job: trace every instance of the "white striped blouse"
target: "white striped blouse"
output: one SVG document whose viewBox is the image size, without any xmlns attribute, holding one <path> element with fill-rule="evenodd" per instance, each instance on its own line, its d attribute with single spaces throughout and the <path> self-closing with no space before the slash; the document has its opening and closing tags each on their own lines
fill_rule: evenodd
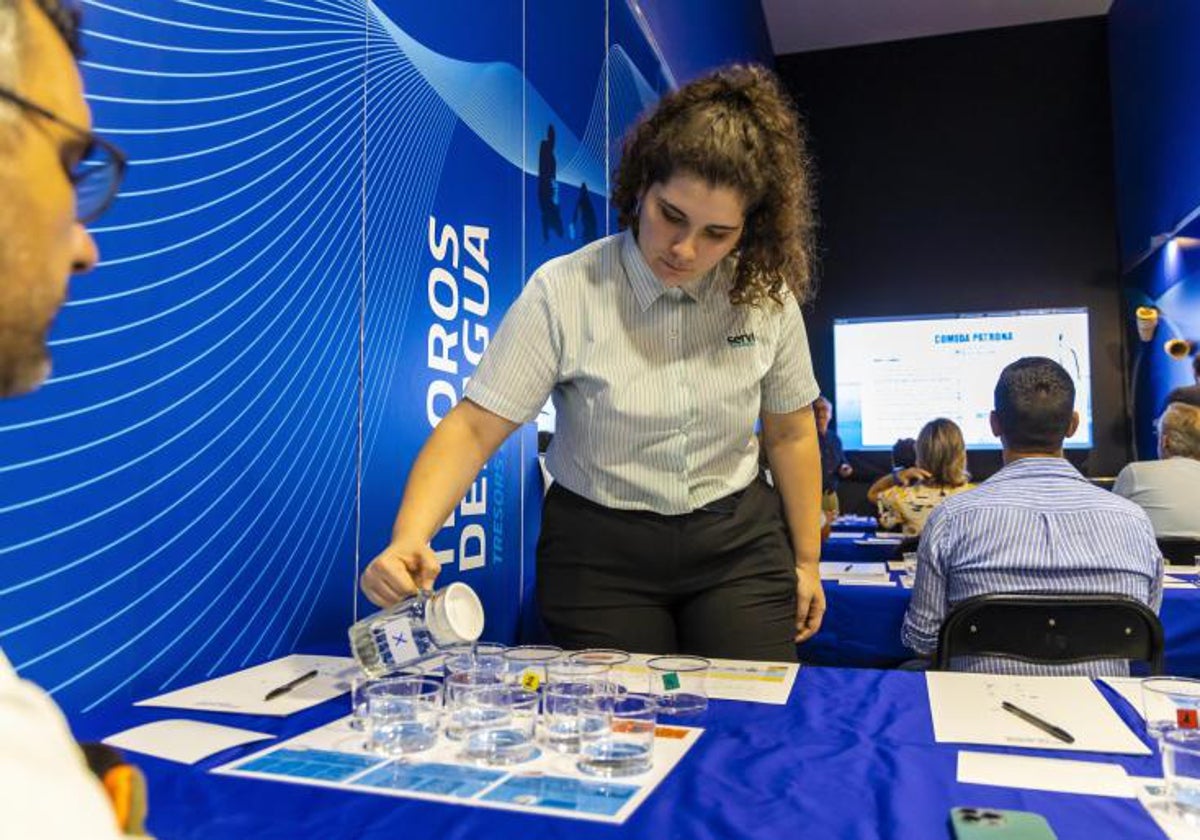
<svg viewBox="0 0 1200 840">
<path fill-rule="evenodd" d="M 951 607 L 967 598 L 988 593 L 1030 591 L 1119 593 L 1136 599 L 1159 611 L 1162 595 L 1162 559 L 1148 518 L 1139 507 L 1091 484 L 1065 459 L 1036 457 L 1013 461 L 976 488 L 947 499 L 932 512 L 922 533 L 912 599 L 904 620 L 901 640 L 919 654 L 931 654 L 936 648 L 940 628 Z M 1115 661 L 1047 666 L 994 658 L 964 657 L 952 663 L 954 669 L 1014 674 L 1068 674 L 1111 675 L 1128 673 L 1127 663 Z"/>
<path fill-rule="evenodd" d="M 599 240 L 539 268 L 511 307 L 466 388 L 467 399 L 518 424 L 531 421 L 550 395 L 556 410 L 556 431 L 546 457 L 548 470 L 565 488 L 610 508 L 683 514 L 750 485 L 758 471 L 758 442 L 754 431 L 759 412 L 788 413 L 809 405 L 818 394 L 799 305 L 789 296 L 784 305 L 732 306 L 727 295 L 732 265 L 725 264 L 683 288 L 666 288 L 649 267 L 629 231 Z"/>
</svg>

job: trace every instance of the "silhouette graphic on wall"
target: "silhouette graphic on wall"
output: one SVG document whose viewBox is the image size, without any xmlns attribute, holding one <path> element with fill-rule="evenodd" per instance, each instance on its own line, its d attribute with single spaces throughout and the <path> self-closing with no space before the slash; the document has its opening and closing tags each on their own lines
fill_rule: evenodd
<svg viewBox="0 0 1200 840">
<path fill-rule="evenodd" d="M 553 124 L 548 124 L 546 137 L 541 142 L 539 148 L 537 196 L 542 220 L 543 241 L 548 241 L 550 231 L 553 230 L 559 237 L 563 237 L 563 224 L 558 199 L 558 185 L 556 179 L 557 160 L 554 155 L 555 133 Z"/>
<path fill-rule="evenodd" d="M 596 214 L 586 182 L 582 182 L 580 188 L 579 195 L 572 218 L 572 236 L 578 235 L 583 244 L 593 241 L 597 236 L 597 221 Z"/>
</svg>

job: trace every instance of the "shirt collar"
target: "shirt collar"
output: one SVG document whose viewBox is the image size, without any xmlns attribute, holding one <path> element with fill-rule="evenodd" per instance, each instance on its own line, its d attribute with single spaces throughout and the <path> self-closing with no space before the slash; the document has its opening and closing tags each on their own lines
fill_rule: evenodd
<svg viewBox="0 0 1200 840">
<path fill-rule="evenodd" d="M 1036 476 L 1041 477 L 1054 477 L 1070 479 L 1088 483 L 1088 479 L 1083 476 L 1070 462 L 1063 458 L 1053 457 L 1029 457 L 1020 459 L 1006 465 L 987 480 L 989 483 L 1013 479 L 1023 479 Z"/>
<path fill-rule="evenodd" d="M 620 260 L 642 311 L 646 310 L 660 297 L 668 292 L 668 288 L 652 271 L 638 245 L 632 229 L 627 229 L 621 233 Z M 719 285 L 715 279 L 724 274 L 725 266 L 724 262 L 701 277 L 689 283 L 679 287 L 684 295 L 698 302 L 705 302 Z"/>
</svg>

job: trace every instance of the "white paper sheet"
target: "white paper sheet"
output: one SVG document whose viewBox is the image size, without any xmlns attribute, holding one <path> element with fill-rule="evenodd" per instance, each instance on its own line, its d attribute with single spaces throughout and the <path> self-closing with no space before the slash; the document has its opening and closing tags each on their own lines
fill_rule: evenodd
<svg viewBox="0 0 1200 840">
<path fill-rule="evenodd" d="M 141 701 L 134 705 L 275 716 L 285 716 L 313 706 L 349 691 L 349 678 L 358 671 L 353 658 L 328 656 L 291 655 L 267 663 Z M 270 691 L 312 670 L 316 670 L 318 674 L 287 693 L 268 701 L 264 697 Z"/>
<path fill-rule="evenodd" d="M 957 780 L 963 783 L 981 784 L 1035 790 L 1128 798 L 1136 797 L 1136 790 L 1124 768 L 1118 764 L 967 751 L 960 751 L 958 755 Z"/>
<path fill-rule="evenodd" d="M 1188 575 L 1194 578 L 1198 574 L 1200 574 L 1200 567 L 1194 565 L 1172 564 L 1164 564 L 1164 574 Z"/>
<path fill-rule="evenodd" d="M 879 562 L 855 563 L 823 561 L 819 565 L 820 576 L 824 579 L 838 579 L 850 577 L 887 577 L 886 564 Z"/>
<path fill-rule="evenodd" d="M 852 540 L 865 538 L 867 532 L 863 531 L 834 531 L 829 534 L 827 539 L 832 540 Z"/>
<path fill-rule="evenodd" d="M 710 699 L 714 699 L 786 705 L 800 667 L 795 664 L 738 660 L 711 659 L 705 688 Z M 633 654 L 629 662 L 612 669 L 612 678 L 630 691 L 643 692 L 648 691 L 650 671 L 645 664 L 651 655 Z"/>
<path fill-rule="evenodd" d="M 657 728 L 651 769 L 641 775 L 612 779 L 599 779 L 585 775 L 576 768 L 577 756 L 544 751 L 531 760 L 511 767 L 489 768 L 458 760 L 459 745 L 442 737 L 432 749 L 393 762 L 365 751 L 363 733 L 350 729 L 347 717 L 212 771 L 219 774 L 238 775 L 386 795 L 618 824 L 622 824 L 669 773 L 704 731 L 696 728 L 661 725 Z"/>
<path fill-rule="evenodd" d="M 897 584 L 887 575 L 878 577 L 858 577 L 834 578 L 840 586 L 877 586 L 892 587 Z"/>
<path fill-rule="evenodd" d="M 1198 586 L 1195 578 L 1187 579 L 1171 576 L 1164 576 L 1163 583 L 1164 588 L 1185 588 L 1194 589 Z"/>
<path fill-rule="evenodd" d="M 1143 680 L 1137 677 L 1105 677 L 1100 679 L 1128 702 L 1140 717 L 1144 718 L 1142 691 L 1141 685 Z"/>
<path fill-rule="evenodd" d="M 926 679 L 935 737 L 938 742 L 1000 745 L 1053 750 L 1101 752 L 1147 756 L 1151 752 L 1122 721 L 1088 677 L 1042 677 L 943 672 L 928 672 Z M 1001 708 L 1004 700 L 1072 734 L 1074 743 L 1065 743 Z"/>
<path fill-rule="evenodd" d="M 128 729 L 103 739 L 103 743 L 119 748 L 178 762 L 192 764 L 208 756 L 232 747 L 256 741 L 270 739 L 276 736 L 243 729 L 189 720 L 172 719 L 158 721 Z"/>
<path fill-rule="evenodd" d="M 903 536 L 898 534 L 893 537 L 878 536 L 861 539 L 857 539 L 853 542 L 860 545 L 893 545 L 897 544 L 903 540 Z"/>
</svg>

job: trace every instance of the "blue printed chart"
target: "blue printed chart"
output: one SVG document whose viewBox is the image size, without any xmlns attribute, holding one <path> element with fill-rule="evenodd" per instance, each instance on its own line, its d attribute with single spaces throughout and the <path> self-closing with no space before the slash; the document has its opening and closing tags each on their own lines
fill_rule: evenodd
<svg viewBox="0 0 1200 840">
<path fill-rule="evenodd" d="M 677 764 L 704 731 L 694 727 L 660 726 L 656 729 L 653 766 L 643 774 L 615 780 L 596 780 L 575 769 L 575 757 L 542 750 L 536 757 L 517 766 L 501 768 L 482 767 L 457 758 L 458 746 L 442 737 L 432 749 L 400 760 L 371 754 L 363 747 L 364 734 L 351 728 L 347 717 L 213 770 L 217 773 L 379 794 L 619 824 L 624 823 Z"/>
</svg>

